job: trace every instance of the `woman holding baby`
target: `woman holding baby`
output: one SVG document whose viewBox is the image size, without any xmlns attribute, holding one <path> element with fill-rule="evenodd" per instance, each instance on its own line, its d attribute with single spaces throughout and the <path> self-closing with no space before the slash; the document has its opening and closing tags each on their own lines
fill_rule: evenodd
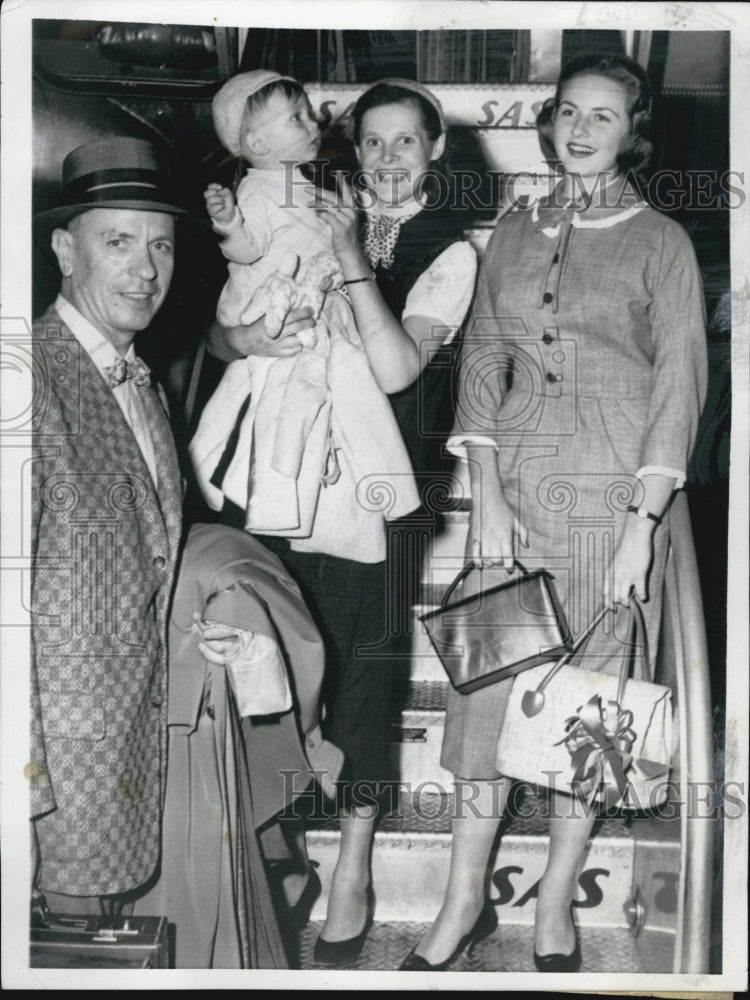
<svg viewBox="0 0 750 1000">
<path fill-rule="evenodd" d="M 233 96 L 214 117 L 218 133 L 231 152 L 240 153 L 252 164 L 233 204 L 225 191 L 212 187 L 206 194 L 208 211 L 218 222 L 233 279 L 261 252 L 266 266 L 279 246 L 297 251 L 305 268 L 312 252 L 332 251 L 341 271 L 322 309 L 288 298 L 286 320 L 280 333 L 247 310 L 212 330 L 211 352 L 227 362 L 248 358 L 255 375 L 265 359 L 278 359 L 267 370 L 275 379 L 282 361 L 296 378 L 295 358 L 315 375 L 304 378 L 306 400 L 320 380 L 340 371 L 332 362 L 335 349 L 362 374 L 339 387 L 340 399 L 350 399 L 350 419 L 336 421 L 337 398 L 334 394 L 332 454 L 338 459 L 338 478 L 321 488 L 311 534 L 254 531 L 280 558 L 301 589 L 326 644 L 324 735 L 344 751 L 339 854 L 329 893 L 327 917 L 315 947 L 315 962 L 340 967 L 357 959 L 373 920 L 374 900 L 370 863 L 380 782 L 398 776 L 389 772 L 389 731 L 395 676 L 389 644 L 394 619 L 403 622 L 411 588 L 420 570 L 418 553 L 389 573 L 386 557 L 387 521 L 419 509 L 441 467 L 439 451 L 452 422 L 451 383 L 459 330 L 472 300 L 476 271 L 476 254 L 463 238 L 464 216 L 450 210 L 444 168 L 446 124 L 441 105 L 428 89 L 411 80 L 383 80 L 366 90 L 352 111 L 353 140 L 359 164 L 356 199 L 344 184 L 337 197 L 320 191 L 314 205 L 288 204 L 287 172 L 316 157 L 320 137 L 306 96 L 300 86 L 263 70 L 229 80 Z M 299 861 L 285 881 L 284 891 L 297 928 L 306 920 L 321 887 L 304 851 L 304 831 L 291 831 L 287 823 L 289 843 L 297 845 Z M 378 415 L 376 426 L 361 428 L 361 440 L 390 441 L 371 477 L 347 475 L 347 447 L 353 447 L 352 468 L 357 471 L 356 412 L 364 406 Z M 222 519 L 246 529 L 252 522 L 252 501 L 236 503 L 223 494 Z M 371 479 L 375 498 L 380 479 L 395 507 L 385 512 L 356 486 Z M 313 325 L 327 334 L 306 348 L 297 335 Z M 257 273 L 248 275 L 242 307 L 257 293 Z M 365 524 L 364 534 L 372 543 L 363 548 L 361 529 L 346 540 L 350 524 Z M 286 412 L 279 407 L 274 433 L 287 424 Z M 256 193 L 251 203 L 244 197 L 251 186 Z M 229 125 L 235 148 L 225 140 Z M 406 446 L 406 468 L 398 448 Z M 308 424 L 313 433 L 319 409 Z M 331 318 L 329 301 L 338 303 Z"/>
</svg>

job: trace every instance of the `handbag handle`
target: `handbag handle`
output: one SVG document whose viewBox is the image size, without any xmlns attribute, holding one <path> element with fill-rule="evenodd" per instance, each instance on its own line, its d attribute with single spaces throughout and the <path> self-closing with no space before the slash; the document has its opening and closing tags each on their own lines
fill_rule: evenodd
<svg viewBox="0 0 750 1000">
<path fill-rule="evenodd" d="M 466 579 L 473 569 L 478 569 L 473 561 L 469 561 L 459 572 L 456 577 L 449 586 L 442 600 L 440 610 L 444 611 L 449 603 L 451 596 L 459 584 Z M 515 565 L 520 569 L 524 576 L 529 576 L 528 572 L 518 559 L 514 559 Z"/>
<path fill-rule="evenodd" d="M 545 703 L 544 690 L 561 668 L 570 662 L 588 640 L 608 612 L 616 610 L 606 605 L 598 612 L 567 653 L 553 665 L 534 690 L 527 690 L 522 697 L 522 710 L 527 717 L 532 717 L 541 711 Z M 643 668 L 649 677 L 650 670 L 645 626 L 642 610 L 635 597 L 631 597 L 629 606 L 631 613 L 628 643 L 631 647 L 633 638 L 642 640 L 638 644 L 643 650 Z M 618 703 L 622 704 L 625 688 L 630 670 L 630 649 L 623 654 L 618 687 Z"/>
<path fill-rule="evenodd" d="M 618 704 L 623 705 L 625 690 L 630 671 L 631 662 L 635 662 L 637 655 L 634 650 L 637 646 L 641 651 L 641 680 L 651 680 L 651 672 L 647 635 L 643 613 L 639 603 L 635 597 L 631 595 L 629 606 L 631 614 L 628 639 L 629 649 L 624 652 L 620 672 L 617 698 Z"/>
</svg>

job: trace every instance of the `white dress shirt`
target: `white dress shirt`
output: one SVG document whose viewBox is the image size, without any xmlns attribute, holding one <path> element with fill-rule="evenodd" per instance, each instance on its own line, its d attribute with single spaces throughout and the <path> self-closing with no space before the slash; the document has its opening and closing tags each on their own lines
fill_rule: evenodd
<svg viewBox="0 0 750 1000">
<path fill-rule="evenodd" d="M 70 303 L 62 295 L 58 295 L 54 306 L 62 320 L 71 331 L 106 380 L 104 369 L 114 364 L 120 356 L 112 344 Z M 145 411 L 138 389 L 131 379 L 127 379 L 119 385 L 111 388 L 112 393 L 133 433 L 149 471 L 154 485 L 158 485 L 158 478 L 156 456 L 152 438 Z M 125 356 L 125 360 L 132 362 L 136 357 L 132 343 Z"/>
</svg>

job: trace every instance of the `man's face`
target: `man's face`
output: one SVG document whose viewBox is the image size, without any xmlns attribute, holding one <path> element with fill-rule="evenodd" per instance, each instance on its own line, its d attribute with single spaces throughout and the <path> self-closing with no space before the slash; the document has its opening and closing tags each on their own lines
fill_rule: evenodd
<svg viewBox="0 0 750 1000">
<path fill-rule="evenodd" d="M 51 240 L 63 274 L 63 294 L 121 353 L 125 353 L 136 332 L 147 327 L 162 304 L 170 285 L 174 262 L 174 219 L 170 214 L 139 210 L 106 208 L 90 210 L 74 219 L 67 230 L 55 230 Z"/>
</svg>

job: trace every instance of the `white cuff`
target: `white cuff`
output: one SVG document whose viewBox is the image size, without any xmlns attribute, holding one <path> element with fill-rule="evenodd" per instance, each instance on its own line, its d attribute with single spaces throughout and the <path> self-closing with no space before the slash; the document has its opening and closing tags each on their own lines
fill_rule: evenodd
<svg viewBox="0 0 750 1000">
<path fill-rule="evenodd" d="M 458 435 L 451 435 L 446 443 L 446 447 L 449 452 L 459 457 L 463 458 L 467 458 L 466 445 L 479 445 L 492 447 L 497 453 L 498 447 L 496 441 L 489 437 L 476 434 L 460 434 Z"/>
<path fill-rule="evenodd" d="M 645 476 L 652 475 L 658 475 L 677 480 L 673 489 L 678 490 L 684 486 L 686 479 L 686 474 L 685 470 L 680 470 L 668 467 L 656 466 L 643 466 L 636 473 L 636 478 L 641 479 Z"/>
<path fill-rule="evenodd" d="M 240 228 L 243 222 L 243 218 L 238 206 L 235 203 L 234 212 L 231 218 L 228 222 L 222 223 L 212 218 L 212 227 L 216 233 L 226 236 Z"/>
</svg>

